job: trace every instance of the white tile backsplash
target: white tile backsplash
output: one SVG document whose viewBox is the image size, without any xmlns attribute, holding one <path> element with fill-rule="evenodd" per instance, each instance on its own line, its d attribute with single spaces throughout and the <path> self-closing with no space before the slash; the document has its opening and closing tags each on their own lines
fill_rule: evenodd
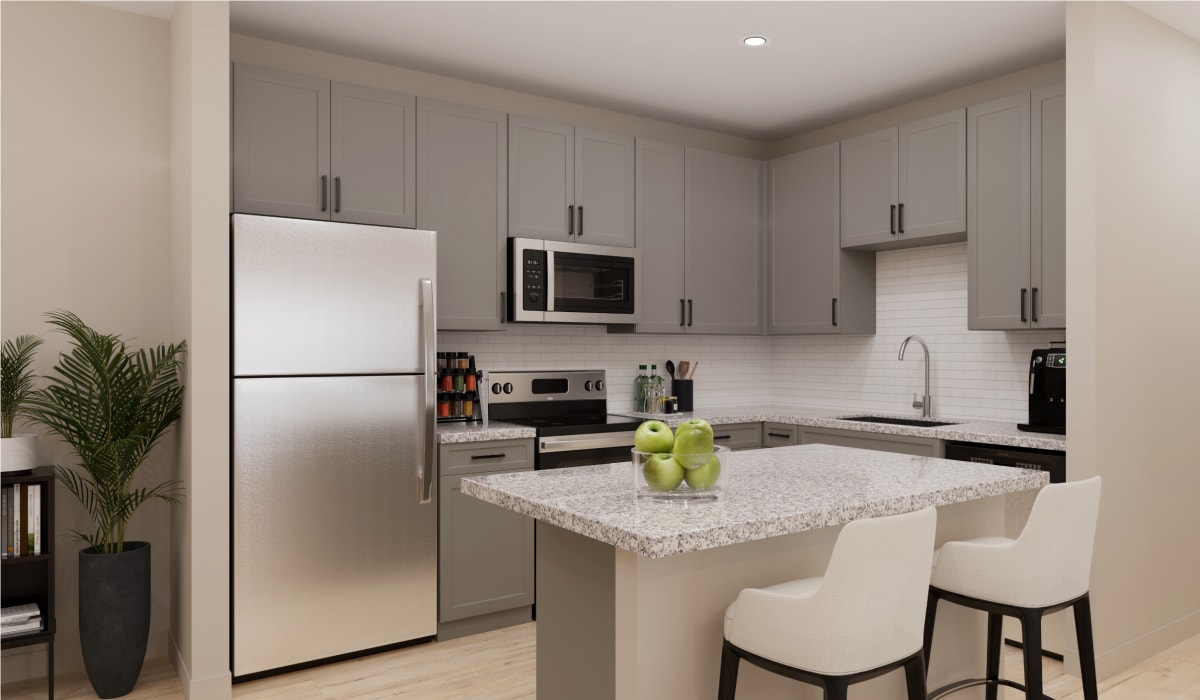
<svg viewBox="0 0 1200 700">
<path fill-rule="evenodd" d="M 488 369 L 604 369 L 608 373 L 610 410 L 632 409 L 632 384 L 639 362 L 655 362 L 665 378 L 665 360 L 699 360 L 694 399 L 698 408 L 763 404 L 828 406 L 863 412 L 919 413 L 911 407 L 912 395 L 923 390 L 921 346 L 911 343 L 902 362 L 896 356 L 905 335 L 920 335 L 930 347 L 933 406 L 937 415 L 1021 422 L 1027 419 L 1026 366 L 1032 350 L 1065 337 L 1064 331 L 967 331 L 966 243 L 877 253 L 877 333 L 872 336 L 692 336 L 608 334 L 603 327 L 514 323 L 504 332 L 439 332 L 439 350 L 464 350 L 475 354 L 478 368 Z"/>
</svg>

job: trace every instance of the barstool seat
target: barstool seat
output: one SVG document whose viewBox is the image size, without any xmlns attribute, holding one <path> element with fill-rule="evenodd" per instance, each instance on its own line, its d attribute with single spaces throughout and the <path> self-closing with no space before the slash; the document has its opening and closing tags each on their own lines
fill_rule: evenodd
<svg viewBox="0 0 1200 700">
<path fill-rule="evenodd" d="M 921 628 L 936 526 L 936 510 L 931 507 L 920 511 L 848 523 L 839 534 L 825 576 L 796 580 L 762 588 L 745 588 L 727 609 L 718 699 L 734 700 L 739 662 L 743 659 L 769 671 L 823 688 L 826 700 L 845 700 L 849 685 L 904 667 L 910 700 L 925 700 L 924 663 Z"/>
<path fill-rule="evenodd" d="M 1098 700 L 1089 598 L 1089 580 L 1101 488 L 1100 476 L 1086 480 L 1046 486 L 1037 496 L 1024 529 L 1018 538 L 990 537 L 946 543 L 935 555 L 926 611 L 924 654 L 929 663 L 938 602 L 943 600 L 988 613 L 987 665 L 986 678 L 958 681 L 931 692 L 930 700 L 936 699 L 966 687 L 987 684 L 986 699 L 995 700 L 1000 684 L 1024 690 L 1028 699 L 1043 700 L 1041 622 L 1045 614 L 1068 608 L 1073 610 L 1079 647 L 1084 699 Z M 1014 617 L 1021 622 L 1025 665 L 1025 684 L 999 678 L 1002 616 Z"/>
</svg>

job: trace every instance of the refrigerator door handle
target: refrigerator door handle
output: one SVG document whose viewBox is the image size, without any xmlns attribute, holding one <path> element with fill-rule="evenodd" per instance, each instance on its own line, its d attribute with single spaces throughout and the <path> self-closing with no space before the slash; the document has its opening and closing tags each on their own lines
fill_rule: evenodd
<svg viewBox="0 0 1200 700">
<path fill-rule="evenodd" d="M 434 290 L 432 280 L 423 277 L 420 282 L 422 318 L 422 331 L 424 378 L 424 424 L 422 428 L 423 462 L 418 473 L 419 487 L 418 504 L 427 504 L 432 502 L 432 491 L 434 479 L 433 468 L 436 448 L 434 436 L 436 421 L 436 362 L 435 345 L 436 339 Z"/>
</svg>

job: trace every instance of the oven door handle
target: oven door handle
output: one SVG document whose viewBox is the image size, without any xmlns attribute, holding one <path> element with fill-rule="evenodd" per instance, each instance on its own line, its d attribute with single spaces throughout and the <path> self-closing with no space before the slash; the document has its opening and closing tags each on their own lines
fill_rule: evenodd
<svg viewBox="0 0 1200 700">
<path fill-rule="evenodd" d="M 634 431 L 627 432 L 608 433 L 591 436 L 563 437 L 548 437 L 539 439 L 539 452 L 546 453 L 566 452 L 619 447 L 634 447 Z"/>
<path fill-rule="evenodd" d="M 554 311 L 555 293 L 555 251 L 547 248 L 546 253 L 546 262 L 545 277 L 546 281 L 545 292 L 545 311 L 550 312 Z"/>
</svg>

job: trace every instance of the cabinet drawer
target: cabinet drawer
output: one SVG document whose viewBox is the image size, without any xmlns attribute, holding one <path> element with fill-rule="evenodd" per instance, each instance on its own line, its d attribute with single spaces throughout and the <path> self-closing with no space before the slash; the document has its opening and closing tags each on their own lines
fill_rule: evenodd
<svg viewBox="0 0 1200 700">
<path fill-rule="evenodd" d="M 824 428 L 819 429 L 801 428 L 801 444 L 825 444 L 921 456 L 944 457 L 944 443 L 940 439 L 915 437 Z"/>
<path fill-rule="evenodd" d="M 799 426 L 769 422 L 764 424 L 763 447 L 776 447 L 794 445 L 798 444 L 799 432 Z"/>
<path fill-rule="evenodd" d="M 744 424 L 713 425 L 714 439 L 714 444 L 726 446 L 733 450 L 758 449 L 762 447 L 762 423 L 746 423 Z"/>
<path fill-rule="evenodd" d="M 513 471 L 534 468 L 534 444 L 532 439 L 449 444 L 440 445 L 439 454 L 440 476 L 475 474 L 502 471 Z"/>
</svg>

